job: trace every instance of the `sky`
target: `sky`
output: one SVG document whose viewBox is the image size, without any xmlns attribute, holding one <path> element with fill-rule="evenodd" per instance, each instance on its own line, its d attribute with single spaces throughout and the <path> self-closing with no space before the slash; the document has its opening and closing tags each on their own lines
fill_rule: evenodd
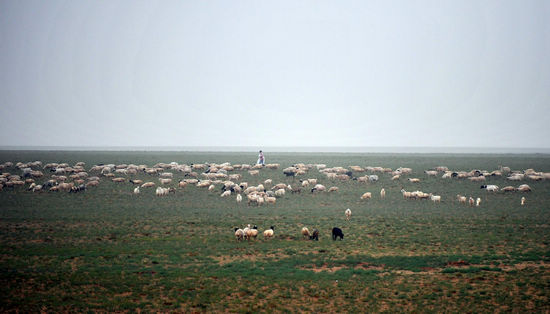
<svg viewBox="0 0 550 314">
<path fill-rule="evenodd" d="M 0 146 L 322 146 L 389 146 L 550 148 L 550 2 L 544 1 L 255 1 L 0 1 Z"/>
</svg>

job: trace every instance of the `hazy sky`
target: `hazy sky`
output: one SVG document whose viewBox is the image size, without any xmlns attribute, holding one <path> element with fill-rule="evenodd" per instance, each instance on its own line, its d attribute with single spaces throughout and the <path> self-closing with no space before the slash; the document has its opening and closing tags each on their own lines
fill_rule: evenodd
<svg viewBox="0 0 550 314">
<path fill-rule="evenodd" d="M 161 146 L 231 145 L 246 146 L 442 146 L 550 147 L 550 1 L 538 1 L 207 1 L 12 1 L 0 0 L 0 145 Z"/>
</svg>

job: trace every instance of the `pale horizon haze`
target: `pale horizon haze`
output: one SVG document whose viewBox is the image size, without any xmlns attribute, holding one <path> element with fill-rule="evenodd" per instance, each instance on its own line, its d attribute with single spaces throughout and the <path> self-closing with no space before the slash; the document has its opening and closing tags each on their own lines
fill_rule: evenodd
<svg viewBox="0 0 550 314">
<path fill-rule="evenodd" d="M 115 1 L 25 1 L 0 1 L 0 146 L 222 146 L 255 147 L 323 146 L 398 147 L 469 147 L 550 148 L 550 1 Z"/>
</svg>

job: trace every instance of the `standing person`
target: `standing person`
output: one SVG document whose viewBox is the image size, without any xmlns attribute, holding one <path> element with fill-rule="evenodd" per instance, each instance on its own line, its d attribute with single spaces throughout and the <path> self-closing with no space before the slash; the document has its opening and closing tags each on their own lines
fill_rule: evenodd
<svg viewBox="0 0 550 314">
<path fill-rule="evenodd" d="M 261 164 L 262 166 L 265 165 L 265 158 L 263 153 L 261 149 L 259 152 L 259 157 L 257 163 L 257 164 Z"/>
</svg>

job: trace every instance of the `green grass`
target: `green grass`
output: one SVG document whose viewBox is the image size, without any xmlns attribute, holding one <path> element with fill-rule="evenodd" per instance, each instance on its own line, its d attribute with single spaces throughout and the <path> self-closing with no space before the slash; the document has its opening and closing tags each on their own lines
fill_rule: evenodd
<svg viewBox="0 0 550 314">
<path fill-rule="evenodd" d="M 342 154 L 272 153 L 267 155 L 268 161 L 282 164 L 279 170 L 263 169 L 256 178 L 242 170 L 243 180 L 255 185 L 270 177 L 274 182 L 297 183 L 283 175 L 281 169 L 295 163 L 324 163 L 330 166 L 358 166 L 411 167 L 422 183 L 412 184 L 405 180 L 391 181 L 389 174 L 379 174 L 380 182 L 370 184 L 330 181 L 313 169 L 303 178 L 316 178 L 328 187 L 339 186 L 339 192 L 332 194 L 287 194 L 274 205 L 258 207 L 235 203 L 234 197 L 223 199 L 216 193 L 190 186 L 164 198 L 154 197 L 154 189 L 145 189 L 135 197 L 131 183 L 115 184 L 103 177 L 101 185 L 82 194 L 57 193 L 34 194 L 22 188 L 0 191 L 0 311 L 78 311 L 220 311 L 243 312 L 274 311 L 312 311 L 319 312 L 350 311 L 483 312 L 527 310 L 541 312 L 549 311 L 550 213 L 550 182 L 527 182 L 534 190 L 526 195 L 527 206 L 519 206 L 520 193 L 491 194 L 479 189 L 480 184 L 462 180 L 427 177 L 422 171 L 441 165 L 457 170 L 483 169 L 491 171 L 503 165 L 519 170 L 530 168 L 550 173 L 550 155 Z M 86 162 L 86 169 L 97 163 L 128 163 L 152 165 L 159 162 L 197 163 L 210 162 L 253 163 L 256 156 L 244 153 L 138 152 L 55 152 L 1 151 L 0 161 Z M 272 225 L 276 226 L 274 239 L 265 240 L 261 237 L 249 243 L 234 241 L 233 227 L 258 224 L 260 232 Z M 403 200 L 400 189 L 429 191 L 443 196 L 442 203 Z M 461 205 L 454 200 L 456 194 L 483 198 L 479 209 Z M 320 229 L 320 241 L 304 241 L 299 233 L 302 226 Z M 335 225 L 344 230 L 344 241 L 331 241 L 330 231 Z M 518 184 L 494 176 L 487 182 L 501 186 Z M 373 199 L 361 202 L 359 198 L 366 191 L 373 192 Z M 157 178 L 138 173 L 135 178 L 158 182 Z M 353 218 L 346 222 L 344 209 L 352 208 Z M 383 186 L 386 190 L 386 200 L 380 200 L 378 193 Z M 175 173 L 175 183 L 184 176 Z M 14 167 L 3 171 L 19 173 Z"/>
</svg>

